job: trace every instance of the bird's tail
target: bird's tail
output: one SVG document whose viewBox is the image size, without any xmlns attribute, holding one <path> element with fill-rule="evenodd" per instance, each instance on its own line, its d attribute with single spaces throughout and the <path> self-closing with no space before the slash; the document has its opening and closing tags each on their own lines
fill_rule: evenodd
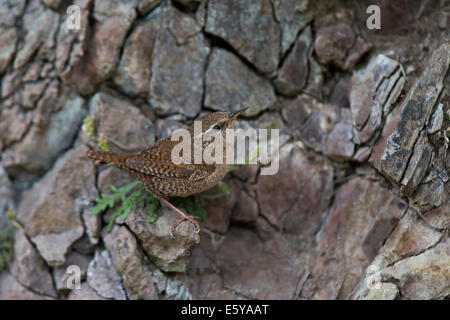
<svg viewBox="0 0 450 320">
<path fill-rule="evenodd" d="M 98 162 L 113 163 L 123 167 L 126 167 L 126 160 L 131 157 L 136 156 L 132 154 L 120 154 L 108 152 L 101 151 L 97 151 L 89 149 L 86 154 L 88 158 L 89 158 Z"/>
</svg>

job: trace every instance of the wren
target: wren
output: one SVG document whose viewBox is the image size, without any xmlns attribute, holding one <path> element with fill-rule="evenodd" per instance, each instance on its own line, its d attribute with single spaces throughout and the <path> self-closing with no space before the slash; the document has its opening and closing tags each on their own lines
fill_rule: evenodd
<svg viewBox="0 0 450 320">
<path fill-rule="evenodd" d="M 155 197 L 178 214 L 179 218 L 171 226 L 170 233 L 172 237 L 174 232 L 178 225 L 185 221 L 191 222 L 195 227 L 197 234 L 200 230 L 198 218 L 185 213 L 169 202 L 169 197 L 185 197 L 203 192 L 215 186 L 226 174 L 232 165 L 225 162 L 208 164 L 203 161 L 197 165 L 193 162 L 175 164 L 172 158 L 172 149 L 180 142 L 171 140 L 170 136 L 137 154 L 115 153 L 101 151 L 87 150 L 87 156 L 98 163 L 113 163 L 125 170 L 135 179 L 141 181 L 147 190 Z M 248 108 L 235 112 L 215 112 L 202 117 L 195 121 L 201 121 L 201 135 L 205 135 L 212 131 L 219 132 L 225 142 L 226 129 L 233 127 L 234 120 Z M 194 146 L 194 123 L 186 129 L 190 133 L 191 141 L 190 146 Z M 223 154 L 225 158 L 227 144 L 223 144 Z M 201 148 L 205 149 L 209 143 L 202 143 Z M 191 153 L 194 158 L 194 152 Z"/>
</svg>

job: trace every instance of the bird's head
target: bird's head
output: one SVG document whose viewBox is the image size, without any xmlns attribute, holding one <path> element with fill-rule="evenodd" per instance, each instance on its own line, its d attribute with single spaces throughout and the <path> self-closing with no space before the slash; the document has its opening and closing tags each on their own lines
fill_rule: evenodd
<svg viewBox="0 0 450 320">
<path fill-rule="evenodd" d="M 221 111 L 208 114 L 194 121 L 194 123 L 188 128 L 193 138 L 201 138 L 203 148 L 204 148 L 214 141 L 216 141 L 215 137 L 219 134 L 221 134 L 224 144 L 226 140 L 226 130 L 234 127 L 233 124 L 236 119 L 249 108 L 244 108 L 240 110 L 235 112 L 223 112 Z M 199 129 L 194 130 L 195 123 L 199 124 L 201 120 L 201 133 Z"/>
<path fill-rule="evenodd" d="M 227 128 L 233 128 L 233 124 L 236 119 L 249 108 L 244 108 L 240 110 L 235 112 L 224 112 L 220 111 L 208 114 L 194 121 L 201 121 L 202 129 L 202 135 L 206 135 L 210 133 L 221 133 L 225 138 L 225 133 Z M 192 124 L 189 128 L 193 133 L 194 124 Z"/>
</svg>

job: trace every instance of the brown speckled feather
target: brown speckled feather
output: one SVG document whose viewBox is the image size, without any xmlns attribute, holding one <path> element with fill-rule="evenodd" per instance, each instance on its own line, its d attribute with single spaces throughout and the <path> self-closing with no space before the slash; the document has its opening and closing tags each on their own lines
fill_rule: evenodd
<svg viewBox="0 0 450 320">
<path fill-rule="evenodd" d="M 165 139 L 154 146 L 145 150 L 133 157 L 128 158 L 125 163 L 127 167 L 142 173 L 160 177 L 184 179 L 191 181 L 194 181 L 205 178 L 214 172 L 216 166 L 205 164 L 174 164 L 171 159 L 171 149 L 179 142 Z"/>
</svg>

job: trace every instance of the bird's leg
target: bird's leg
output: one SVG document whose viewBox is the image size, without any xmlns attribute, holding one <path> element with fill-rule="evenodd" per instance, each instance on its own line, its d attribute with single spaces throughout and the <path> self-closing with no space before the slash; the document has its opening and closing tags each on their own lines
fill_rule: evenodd
<svg viewBox="0 0 450 320">
<path fill-rule="evenodd" d="M 142 151 L 148 148 L 147 146 L 139 146 L 141 145 L 135 146 L 126 146 L 116 140 L 112 138 L 108 138 L 108 142 L 110 142 L 124 151 L 133 153 Z"/>
<path fill-rule="evenodd" d="M 173 234 L 178 225 L 185 221 L 189 221 L 190 222 L 194 225 L 196 229 L 194 232 L 199 233 L 201 229 L 199 224 L 198 221 L 198 217 L 187 214 L 186 214 L 172 204 L 167 200 L 162 197 L 158 199 L 170 208 L 180 216 L 180 218 L 175 221 L 171 226 L 170 233 L 171 237 L 174 238 Z"/>
</svg>

